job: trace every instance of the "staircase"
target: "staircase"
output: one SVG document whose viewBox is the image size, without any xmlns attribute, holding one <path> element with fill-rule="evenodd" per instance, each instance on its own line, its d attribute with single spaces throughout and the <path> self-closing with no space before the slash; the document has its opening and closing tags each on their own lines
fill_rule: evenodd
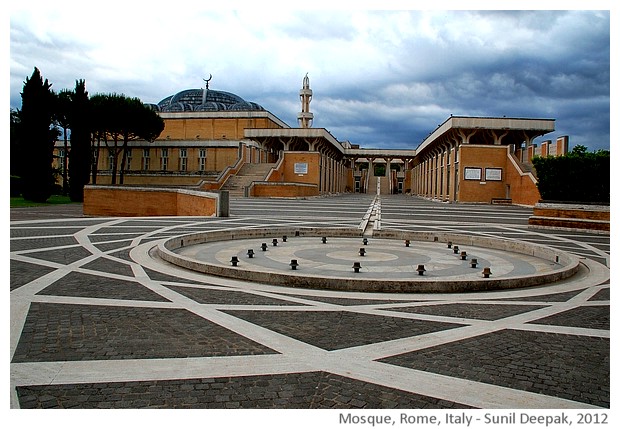
<svg viewBox="0 0 620 429">
<path fill-rule="evenodd" d="M 367 193 L 372 195 L 373 194 L 377 194 L 377 190 L 382 195 L 386 195 L 390 194 L 388 177 L 384 176 L 373 176 L 375 175 L 367 177 L 368 183 Z"/>
<path fill-rule="evenodd" d="M 532 173 L 536 178 L 536 172 L 531 163 L 526 163 L 521 161 L 516 157 L 514 153 L 510 153 L 509 155 L 516 163 L 519 167 L 523 173 Z"/>
<path fill-rule="evenodd" d="M 230 176 L 221 188 L 221 190 L 225 190 L 229 192 L 229 196 L 237 198 L 245 196 L 245 189 L 255 181 L 263 181 L 269 172 L 275 165 L 274 163 L 267 163 L 255 164 L 245 163 L 236 175 Z"/>
</svg>

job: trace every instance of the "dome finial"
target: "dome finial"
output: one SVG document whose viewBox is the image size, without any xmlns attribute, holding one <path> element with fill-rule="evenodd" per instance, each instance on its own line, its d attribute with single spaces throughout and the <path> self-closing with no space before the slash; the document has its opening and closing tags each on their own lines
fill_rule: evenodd
<svg viewBox="0 0 620 429">
<path fill-rule="evenodd" d="M 208 91 L 209 87 L 209 83 L 212 78 L 212 74 L 210 74 L 208 79 L 204 79 L 203 77 L 203 81 L 204 81 L 206 85 L 206 88 Z"/>
<path fill-rule="evenodd" d="M 205 81 L 205 89 L 203 89 L 202 94 L 202 105 L 205 105 L 207 98 L 207 93 L 209 89 L 209 83 L 212 78 L 212 74 L 210 74 L 208 79 L 204 79 L 203 77 L 203 81 Z"/>
</svg>

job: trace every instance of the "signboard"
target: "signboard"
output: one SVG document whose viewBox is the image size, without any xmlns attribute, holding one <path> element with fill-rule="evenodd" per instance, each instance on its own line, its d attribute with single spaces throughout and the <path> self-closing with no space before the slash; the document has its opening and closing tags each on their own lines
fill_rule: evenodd
<svg viewBox="0 0 620 429">
<path fill-rule="evenodd" d="M 490 181 L 501 181 L 502 179 L 502 169 L 500 168 L 486 168 L 485 171 L 485 180 Z"/>
<path fill-rule="evenodd" d="M 301 175 L 309 173 L 308 172 L 308 163 L 295 163 L 294 166 L 294 173 L 297 174 Z"/>
<path fill-rule="evenodd" d="M 464 179 L 467 180 L 481 180 L 482 176 L 482 169 L 477 167 L 465 167 L 464 172 Z"/>
</svg>

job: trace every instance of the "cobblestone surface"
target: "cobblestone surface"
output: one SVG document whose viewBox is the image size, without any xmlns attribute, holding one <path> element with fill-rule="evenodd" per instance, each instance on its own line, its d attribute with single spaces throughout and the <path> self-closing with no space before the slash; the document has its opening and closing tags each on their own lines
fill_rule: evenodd
<svg viewBox="0 0 620 429">
<path fill-rule="evenodd" d="M 10 338 L 11 408 L 343 408 L 526 408 L 534 404 L 548 408 L 610 407 L 610 330 L 609 237 L 594 234 L 526 229 L 531 209 L 519 207 L 447 205 L 405 196 L 382 196 L 382 227 L 413 231 L 435 230 L 506 237 L 566 249 L 584 258 L 585 274 L 543 287 L 487 293 L 441 294 L 378 294 L 302 290 L 201 275 L 165 265 L 141 244 L 187 232 L 248 227 L 289 226 L 358 226 L 374 197 L 367 194 L 301 200 L 281 199 L 232 199 L 230 218 L 83 218 L 80 205 L 11 211 L 10 246 L 11 332 Z"/>
<path fill-rule="evenodd" d="M 201 304 L 225 304 L 248 305 L 268 305 L 283 306 L 300 305 L 289 301 L 283 300 L 231 290 L 220 290 L 178 286 L 168 286 L 169 288 L 186 296 Z"/>
<path fill-rule="evenodd" d="M 61 249 L 50 250 L 39 252 L 33 252 L 27 253 L 29 257 L 40 259 L 61 264 L 70 264 L 90 256 L 92 253 L 80 246 L 78 247 L 68 247 Z"/>
<path fill-rule="evenodd" d="M 396 318 L 384 316 L 359 314 L 340 311 L 336 312 L 284 311 L 273 312 L 265 311 L 228 311 L 226 312 L 240 318 L 327 350 L 335 350 L 367 344 L 379 341 L 385 341 L 436 332 L 461 326 L 456 324 Z"/>
<path fill-rule="evenodd" d="M 148 308 L 33 303 L 30 310 L 12 362 L 31 362 L 118 359 L 146 359 L 201 356 L 229 356 L 273 353 L 273 351 L 184 310 Z"/>
<path fill-rule="evenodd" d="M 606 330 L 610 330 L 610 307 L 607 305 L 591 306 L 577 308 L 563 312 L 541 319 L 530 322 L 532 323 L 550 325 L 579 327 L 584 328 Z"/>
<path fill-rule="evenodd" d="M 31 386 L 18 388 L 22 408 L 174 408 L 263 409 L 267 408 L 290 409 L 373 409 L 388 408 L 425 409 L 470 408 L 465 405 L 388 388 L 324 372 L 277 375 L 266 377 L 257 376 L 207 379 L 173 380 L 146 382 L 79 384 L 55 386 Z"/>
<path fill-rule="evenodd" d="M 13 290 L 49 273 L 55 269 L 30 263 L 20 261 L 10 260 L 10 289 Z"/>
<path fill-rule="evenodd" d="M 419 306 L 403 308 L 394 308 L 391 310 L 413 313 L 439 315 L 458 318 L 469 318 L 485 320 L 496 320 L 518 314 L 530 311 L 539 308 L 543 306 L 507 305 L 473 304 L 461 303 L 453 304 L 445 304 L 426 306 Z"/>
<path fill-rule="evenodd" d="M 311 296 L 310 299 L 324 303 L 328 303 L 345 306 L 371 305 L 384 304 L 400 303 L 411 302 L 416 302 L 415 300 L 381 299 L 374 299 L 366 298 L 368 299 L 358 298 L 327 297 L 323 296 Z M 308 299 L 309 297 L 305 295 L 287 295 L 290 296 L 297 297 L 303 299 Z"/>
<path fill-rule="evenodd" d="M 610 382 L 609 369 L 610 342 L 608 338 L 568 336 L 559 334 L 509 330 L 504 330 L 481 336 L 421 351 L 384 359 L 383 362 L 486 383 L 497 384 L 507 387 L 570 399 L 603 407 L 609 407 L 608 387 Z"/>
<path fill-rule="evenodd" d="M 128 264 L 126 264 L 105 258 L 99 258 L 95 260 L 82 266 L 83 268 L 91 270 L 99 271 L 105 273 L 112 273 L 121 275 L 129 277 L 133 276 L 133 272 Z"/>
<path fill-rule="evenodd" d="M 590 301 L 609 301 L 610 299 L 610 288 L 608 287 L 603 289 L 602 289 L 591 298 Z"/>
<path fill-rule="evenodd" d="M 544 295 L 521 296 L 517 298 L 510 298 L 504 300 L 506 301 L 526 301 L 549 302 L 565 302 L 574 297 L 578 295 L 582 291 L 578 290 L 573 291 Z"/>
<path fill-rule="evenodd" d="M 121 280 L 87 274 L 73 272 L 71 273 L 42 290 L 38 295 L 72 296 L 76 297 L 107 298 L 124 300 L 169 301 L 165 298 L 153 292 L 135 281 Z"/>
</svg>

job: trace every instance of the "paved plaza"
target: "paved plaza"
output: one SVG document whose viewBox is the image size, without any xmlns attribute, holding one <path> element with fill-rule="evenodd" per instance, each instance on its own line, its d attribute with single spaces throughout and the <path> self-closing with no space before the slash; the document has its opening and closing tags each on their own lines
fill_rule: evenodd
<svg viewBox="0 0 620 429">
<path fill-rule="evenodd" d="M 281 227 L 360 227 L 376 196 L 357 194 L 305 199 L 231 199 L 230 217 L 83 218 L 80 205 L 11 210 L 10 247 L 10 372 L 11 408 L 209 408 L 232 409 L 267 408 L 472 409 L 573 409 L 610 407 L 610 235 L 574 231 L 529 229 L 526 223 L 532 209 L 506 205 L 445 204 L 403 195 L 381 196 L 377 227 L 385 229 L 463 233 L 540 244 L 579 256 L 581 269 L 567 280 L 536 287 L 487 292 L 439 294 L 346 292 L 299 288 L 210 276 L 171 265 L 158 258 L 152 248 L 171 237 L 198 232 Z M 524 263 L 513 265 L 525 271 Z M 388 249 L 382 257 L 390 260 Z"/>
</svg>

